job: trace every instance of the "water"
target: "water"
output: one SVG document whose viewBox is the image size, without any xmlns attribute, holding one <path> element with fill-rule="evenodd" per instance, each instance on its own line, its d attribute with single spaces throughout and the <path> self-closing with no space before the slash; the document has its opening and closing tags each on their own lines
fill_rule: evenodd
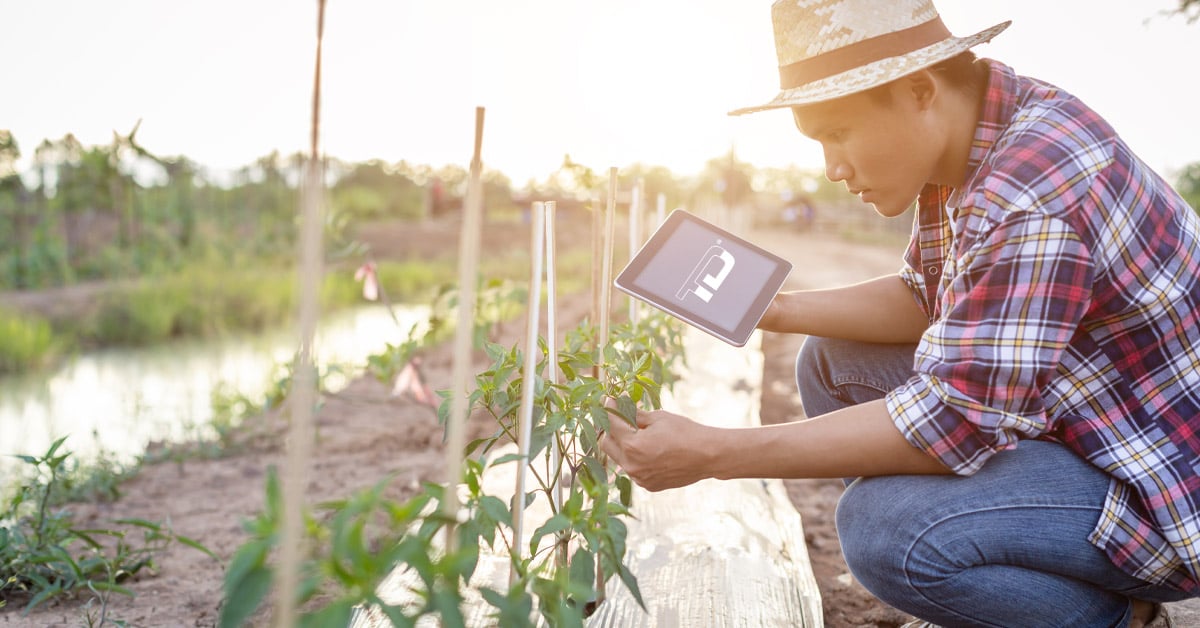
<svg viewBox="0 0 1200 628">
<path fill-rule="evenodd" d="M 240 336 L 214 340 L 183 341 L 148 348 L 107 350 L 80 355 L 55 371 L 0 379 L 0 471 L 15 464 L 11 454 L 42 455 L 56 438 L 68 436 L 63 446 L 83 460 L 101 453 L 128 460 L 142 452 L 150 441 L 177 441 L 203 432 L 212 417 L 211 396 L 216 387 L 239 392 L 254 400 L 260 399 L 270 385 L 276 364 L 290 363 L 299 339 L 294 328 L 256 336 Z M 383 306 L 371 306 L 328 315 L 319 328 L 313 349 L 319 364 L 347 364 L 361 369 L 370 355 L 383 351 L 386 343 L 402 343 L 413 324 L 428 318 L 426 307 L 398 307 L 399 327 Z"/>
</svg>

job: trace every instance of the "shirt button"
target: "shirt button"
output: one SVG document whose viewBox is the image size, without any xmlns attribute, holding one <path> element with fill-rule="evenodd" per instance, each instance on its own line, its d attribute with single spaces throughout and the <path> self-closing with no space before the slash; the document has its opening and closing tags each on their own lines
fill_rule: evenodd
<svg viewBox="0 0 1200 628">
<path fill-rule="evenodd" d="M 937 275 L 939 272 L 939 268 L 936 266 L 930 265 L 932 266 L 927 267 L 926 272 L 930 275 Z"/>
</svg>

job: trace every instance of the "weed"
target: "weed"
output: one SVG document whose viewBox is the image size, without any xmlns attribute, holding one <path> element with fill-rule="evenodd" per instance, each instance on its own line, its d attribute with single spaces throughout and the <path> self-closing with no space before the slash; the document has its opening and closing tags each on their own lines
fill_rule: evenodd
<svg viewBox="0 0 1200 628">
<path fill-rule="evenodd" d="M 27 599 L 26 611 L 58 596 L 86 593 L 101 606 L 98 618 L 92 616 L 92 606 L 88 606 L 89 621 L 106 621 L 109 596 L 113 593 L 133 595 L 122 583 L 144 570 L 154 570 L 154 557 L 177 541 L 217 559 L 216 555 L 197 541 L 174 533 L 168 526 L 143 519 L 120 519 L 113 522 L 114 528 L 80 528 L 69 510 L 54 508 L 55 496 L 64 497 L 59 485 L 67 470 L 70 453 L 59 453 L 65 437 L 59 439 L 40 457 L 22 455 L 17 457 L 32 467 L 33 480 L 21 484 L 0 511 L 0 606 L 12 599 Z M 141 533 L 140 544 L 128 539 L 137 532 Z"/>
</svg>

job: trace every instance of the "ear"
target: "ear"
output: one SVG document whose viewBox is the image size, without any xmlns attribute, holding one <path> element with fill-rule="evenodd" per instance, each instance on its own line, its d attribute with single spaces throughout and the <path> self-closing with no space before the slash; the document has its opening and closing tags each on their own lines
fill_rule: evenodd
<svg viewBox="0 0 1200 628">
<path fill-rule="evenodd" d="M 930 69 L 922 69 L 905 77 L 904 88 L 904 94 L 912 100 L 919 110 L 925 110 L 931 107 L 940 92 L 940 84 Z"/>
</svg>

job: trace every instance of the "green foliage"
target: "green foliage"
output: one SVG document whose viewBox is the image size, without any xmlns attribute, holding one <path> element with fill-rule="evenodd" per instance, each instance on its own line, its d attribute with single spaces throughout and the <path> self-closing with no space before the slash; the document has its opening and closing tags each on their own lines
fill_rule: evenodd
<svg viewBox="0 0 1200 628">
<path fill-rule="evenodd" d="M 1191 206 L 1195 210 L 1200 214 L 1200 162 L 1196 162 L 1188 165 L 1177 175 L 1176 179 L 1175 188 L 1179 193 Z"/>
<path fill-rule="evenodd" d="M 277 326 L 290 320 L 295 310 L 296 279 L 294 270 L 283 267 L 245 267 L 234 261 L 189 265 L 177 271 L 116 286 L 83 321 L 74 321 L 76 333 L 84 343 L 95 346 L 151 344 L 175 337 L 211 337 L 234 331 L 255 331 Z M 448 263 L 419 261 L 383 264 L 378 272 L 387 292 L 406 298 L 431 292 L 453 272 Z M 361 287 L 348 272 L 328 272 L 324 277 L 321 290 L 322 307 L 332 309 L 362 303 Z M 0 338 L 0 372 L 3 368 L 5 338 Z M 0 313 L 0 327 L 5 325 L 5 317 Z M 70 326 L 72 321 L 59 321 L 59 325 Z"/>
<path fill-rule="evenodd" d="M 368 371 L 384 382 L 390 382 L 420 349 L 434 345 L 449 338 L 453 332 L 457 323 L 459 294 L 457 288 L 450 284 L 442 284 L 432 302 L 428 319 L 423 323 L 415 325 L 410 329 L 406 340 L 397 345 L 387 343 L 383 351 L 368 357 Z M 498 324 L 521 313 L 526 297 L 525 289 L 511 282 L 493 279 L 481 282 L 476 293 L 475 316 L 473 332 L 474 346 L 482 346 L 484 342 L 494 331 Z"/>
<path fill-rule="evenodd" d="M 549 357 L 542 342 L 536 381 L 524 382 L 520 349 L 484 344 L 492 365 L 476 376 L 476 389 L 470 392 L 471 405 L 489 413 L 496 420 L 496 433 L 468 444 L 461 480 L 466 492 L 455 528 L 456 545 L 441 543 L 448 522 L 440 505 L 447 487 L 429 484 L 402 503 L 384 497 L 392 478 L 336 502 L 320 505 L 321 516 L 305 513 L 306 557 L 299 573 L 301 625 L 346 625 L 356 606 L 401 626 L 414 626 L 421 618 L 437 618 L 444 626 L 463 626 L 464 588 L 476 570 L 482 547 L 507 551 L 517 576 L 507 591 L 477 586 L 499 626 L 535 626 L 540 620 L 552 626 L 580 626 L 610 577 L 617 576 L 641 604 L 637 581 L 624 562 L 627 528 L 621 518 L 630 515 L 632 483 L 628 477 L 610 472 L 597 445 L 597 437 L 609 424 L 609 412 L 632 421 L 637 407 L 657 408 L 662 386 L 672 381 L 672 367 L 683 356 L 680 323 L 659 314 L 614 329 L 597 356 L 595 327 L 584 324 L 569 333 L 563 351 Z M 246 525 L 252 539 L 238 549 L 227 571 L 220 626 L 240 626 L 262 606 L 276 576 L 270 558 L 280 539 L 282 500 L 277 478 L 269 474 L 265 511 Z M 494 447 L 515 437 L 518 408 L 525 386 L 533 386 L 535 407 L 529 462 L 538 487 L 510 503 L 483 492 L 483 476 L 489 468 L 520 462 L 516 454 L 487 459 Z M 533 532 L 529 548 L 514 546 L 513 508 L 526 508 L 537 498 L 547 499 L 553 515 Z M 384 601 L 377 593 L 381 582 L 395 571 L 402 574 L 405 599 Z M 543 375 L 552 363 L 562 370 L 563 381 L 554 385 Z M 449 411 L 448 397 L 438 411 L 443 422 Z M 424 339 L 410 337 L 411 347 L 419 347 Z M 616 399 L 616 410 L 605 407 L 607 399 Z"/>
<path fill-rule="evenodd" d="M 382 218 L 420 219 L 425 213 L 426 191 L 397 168 L 376 160 L 354 164 L 351 171 L 339 178 L 332 190 L 332 207 L 334 211 L 345 213 L 355 220 L 368 220 Z"/>
<path fill-rule="evenodd" d="M 24 370 L 45 364 L 63 348 L 66 342 L 55 334 L 49 322 L 36 316 L 29 316 L 0 309 L 0 374 Z"/>
<path fill-rule="evenodd" d="M 104 528 L 81 527 L 69 510 L 54 510 L 55 501 L 70 496 L 70 486 L 65 493 L 60 485 L 68 472 L 69 453 L 59 453 L 65 437 L 54 442 L 44 455 L 38 457 L 25 455 L 17 456 L 31 467 L 31 479 L 21 483 L 0 510 L 0 600 L 21 600 L 29 610 L 55 597 L 83 593 L 100 602 L 102 618 L 111 593 L 133 594 L 123 583 L 144 570 L 154 570 L 156 556 L 178 542 L 218 559 L 212 552 L 195 540 L 177 534 L 162 524 L 141 519 L 121 519 Z M 140 543 L 130 539 L 140 532 Z"/>
</svg>

